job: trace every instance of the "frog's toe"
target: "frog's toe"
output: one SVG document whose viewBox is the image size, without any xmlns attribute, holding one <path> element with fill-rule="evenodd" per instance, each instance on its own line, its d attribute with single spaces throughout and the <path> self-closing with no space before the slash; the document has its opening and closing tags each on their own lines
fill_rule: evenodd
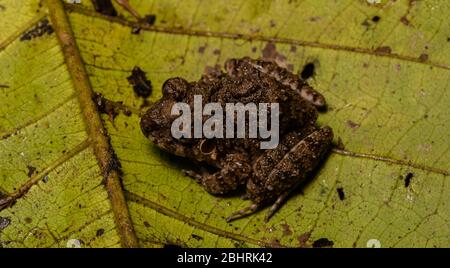
<svg viewBox="0 0 450 268">
<path fill-rule="evenodd" d="M 254 203 L 254 204 L 240 210 L 234 212 L 228 217 L 226 219 L 227 222 L 230 222 L 243 217 L 250 215 L 254 213 L 258 210 L 260 206 L 258 204 Z"/>
</svg>

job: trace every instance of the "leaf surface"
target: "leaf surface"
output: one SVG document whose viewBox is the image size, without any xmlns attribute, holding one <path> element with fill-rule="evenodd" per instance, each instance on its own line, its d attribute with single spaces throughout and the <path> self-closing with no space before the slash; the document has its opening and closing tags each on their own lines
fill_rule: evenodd
<svg viewBox="0 0 450 268">
<path fill-rule="evenodd" d="M 449 124 L 448 106 L 450 102 L 449 80 L 450 58 L 448 18 L 450 7 L 445 1 L 383 1 L 378 6 L 362 1 L 214 1 L 206 4 L 201 1 L 129 1 L 141 15 L 156 14 L 156 23 L 152 26 L 136 23 L 134 18 L 116 4 L 120 17 L 108 17 L 94 11 L 90 1 L 82 1 L 81 5 L 59 5 L 57 1 L 46 1 L 40 8 L 38 0 L 19 6 L 16 1 L 0 1 L 1 24 L 8 26 L 0 32 L 0 149 L 0 188 L 4 200 L 13 199 L 12 203 L 0 212 L 0 244 L 6 247 L 66 246 L 69 239 L 80 239 L 83 246 L 97 247 L 124 246 L 142 246 L 151 247 L 173 244 L 190 247 L 311 246 L 319 239 L 326 238 L 336 247 L 365 247 L 370 239 L 377 239 L 383 247 L 448 247 L 450 239 Z M 139 127 L 139 116 L 147 102 L 161 98 L 161 85 L 166 79 L 177 76 L 196 81 L 208 66 L 222 65 L 227 58 L 247 56 L 256 58 L 269 53 L 283 64 L 300 74 L 307 63 L 314 63 L 314 74 L 307 81 L 326 97 L 330 109 L 319 116 L 319 125 L 331 125 L 341 149 L 335 148 L 313 179 L 292 197 L 266 225 L 263 221 L 264 211 L 232 223 L 226 223 L 224 218 L 232 212 L 250 204 L 237 197 L 220 198 L 209 195 L 191 179 L 182 175 L 181 169 L 186 163 L 157 149 L 142 134 Z M 101 93 L 106 99 L 121 103 L 132 115 L 121 112 L 112 121 L 105 113 L 100 118 L 88 96 L 91 91 Z M 136 96 L 127 79 L 135 66 L 141 67 L 154 87 L 149 100 Z M 56 32 L 21 41 L 21 37 L 45 18 L 49 19 Z M 122 167 L 109 169 L 115 154 Z"/>
</svg>

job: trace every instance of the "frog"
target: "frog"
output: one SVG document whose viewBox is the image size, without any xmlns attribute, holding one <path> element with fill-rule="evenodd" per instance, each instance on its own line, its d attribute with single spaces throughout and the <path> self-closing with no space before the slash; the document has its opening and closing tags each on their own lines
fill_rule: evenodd
<svg viewBox="0 0 450 268">
<path fill-rule="evenodd" d="M 327 155 L 333 139 L 333 130 L 328 126 L 319 127 L 316 123 L 319 111 L 326 106 L 325 98 L 300 77 L 270 61 L 244 57 L 225 60 L 223 71 L 219 69 L 205 74 L 197 81 L 190 82 L 180 77 L 169 78 L 162 86 L 162 97 L 150 106 L 148 110 L 141 116 L 140 126 L 143 133 L 155 145 L 161 149 L 194 162 L 199 170 L 183 170 L 184 174 L 194 179 L 210 194 L 223 196 L 241 188 L 245 188 L 245 198 L 251 200 L 252 204 L 229 215 L 225 220 L 229 222 L 250 215 L 271 204 L 263 220 L 268 221 L 295 190 L 309 177 Z M 192 108 L 194 95 L 201 95 L 203 103 L 212 102 L 220 103 L 223 107 L 226 103 L 278 103 L 280 108 L 279 117 L 279 131 L 280 143 L 273 149 L 260 149 L 261 138 L 208 139 L 204 138 L 174 138 L 171 134 L 171 125 L 176 117 L 171 112 L 171 107 L 178 102 L 186 102 Z M 207 120 L 208 116 L 203 116 L 203 121 Z"/>
</svg>

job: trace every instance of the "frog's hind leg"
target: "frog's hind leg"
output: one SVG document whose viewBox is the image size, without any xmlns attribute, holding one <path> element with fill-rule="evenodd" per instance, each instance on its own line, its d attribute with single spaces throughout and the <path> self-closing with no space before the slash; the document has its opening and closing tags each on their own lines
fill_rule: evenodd
<svg viewBox="0 0 450 268">
<path fill-rule="evenodd" d="M 260 208 L 260 205 L 255 203 L 253 204 L 240 210 L 234 212 L 228 217 L 226 219 L 227 222 L 231 222 L 231 221 L 245 217 L 254 213 Z"/>
<path fill-rule="evenodd" d="M 293 171 L 288 169 L 297 164 L 296 176 L 295 174 L 292 178 L 292 185 L 278 195 L 277 199 L 267 212 L 265 216 L 265 221 L 266 223 L 283 204 L 293 191 L 297 189 L 312 172 L 328 150 L 330 144 L 333 138 L 333 134 L 332 129 L 326 126 L 313 132 L 296 145 L 290 152 L 289 157 L 285 157 L 285 161 L 280 161 L 279 166 L 281 167 L 277 171 L 281 174 L 292 172 Z M 268 185 L 274 185 L 279 180 L 280 176 L 273 172 L 269 178 Z M 299 172 L 303 170 L 303 174 Z"/>
</svg>

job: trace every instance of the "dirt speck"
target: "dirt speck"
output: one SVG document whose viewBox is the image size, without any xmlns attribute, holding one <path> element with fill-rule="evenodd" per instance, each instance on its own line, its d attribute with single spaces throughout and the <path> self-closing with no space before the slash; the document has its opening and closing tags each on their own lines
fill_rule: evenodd
<svg viewBox="0 0 450 268">
<path fill-rule="evenodd" d="M 347 126 L 348 126 L 353 129 L 358 129 L 360 126 L 361 125 L 350 120 L 347 120 L 346 122 Z"/>
<path fill-rule="evenodd" d="M 419 56 L 419 60 L 422 62 L 423 62 L 427 61 L 429 57 L 428 54 L 424 53 L 423 53 Z"/>
<path fill-rule="evenodd" d="M 0 230 L 2 230 L 6 228 L 11 222 L 10 218 L 6 217 L 0 217 Z"/>
<path fill-rule="evenodd" d="M 300 75 L 303 80 L 305 80 L 313 76 L 315 71 L 315 67 L 314 63 L 307 63 L 303 68 L 303 69 Z"/>
<path fill-rule="evenodd" d="M 345 193 L 343 188 L 342 187 L 338 187 L 337 189 L 338 195 L 340 200 L 343 201 L 345 198 Z"/>
<path fill-rule="evenodd" d="M 30 177 L 35 173 L 36 169 L 36 168 L 30 165 L 28 165 L 27 168 L 28 169 L 27 176 Z"/>
<path fill-rule="evenodd" d="M 321 238 L 319 239 L 314 241 L 313 243 L 313 247 L 315 248 L 332 247 L 333 247 L 334 243 L 334 242 L 326 238 Z"/>
<path fill-rule="evenodd" d="M 117 12 L 114 7 L 111 1 L 112 0 L 92 0 L 92 2 L 96 11 L 104 15 L 111 16 L 117 16 Z"/>
<path fill-rule="evenodd" d="M 204 46 L 200 46 L 198 49 L 198 51 L 200 54 L 204 54 L 204 53 L 206 49 L 207 45 L 202 45 Z"/>
<path fill-rule="evenodd" d="M 102 236 L 105 232 L 105 231 L 102 227 L 100 230 L 99 228 L 96 232 L 96 236 L 98 237 Z"/>
<path fill-rule="evenodd" d="M 37 37 L 43 36 L 45 34 L 51 35 L 54 31 L 53 27 L 49 23 L 48 19 L 43 19 L 37 23 L 37 25 L 30 30 L 26 32 L 20 37 L 20 41 L 27 41 Z"/>
<path fill-rule="evenodd" d="M 381 19 L 381 17 L 377 15 L 376 15 L 372 17 L 372 21 L 376 23 L 378 23 Z"/>
<path fill-rule="evenodd" d="M 94 93 L 93 100 L 94 102 L 97 106 L 99 113 L 103 113 L 108 115 L 111 122 L 113 122 L 115 117 L 119 114 L 119 110 L 115 103 L 111 101 L 106 99 L 101 93 Z"/>
<path fill-rule="evenodd" d="M 142 22 L 148 25 L 154 25 L 154 24 L 156 20 L 156 15 L 152 14 L 149 14 L 145 16 L 142 20 Z"/>
<path fill-rule="evenodd" d="M 415 175 L 411 172 L 408 172 L 406 176 L 405 175 L 404 184 L 406 188 L 410 186 L 411 180 L 414 176 Z"/>
<path fill-rule="evenodd" d="M 145 73 L 140 67 L 136 66 L 132 69 L 132 74 L 128 77 L 127 78 L 128 82 L 133 86 L 133 89 L 136 95 L 140 97 L 146 98 L 150 96 L 152 92 L 152 85 L 150 81 L 146 78 L 146 74 Z"/>
</svg>

